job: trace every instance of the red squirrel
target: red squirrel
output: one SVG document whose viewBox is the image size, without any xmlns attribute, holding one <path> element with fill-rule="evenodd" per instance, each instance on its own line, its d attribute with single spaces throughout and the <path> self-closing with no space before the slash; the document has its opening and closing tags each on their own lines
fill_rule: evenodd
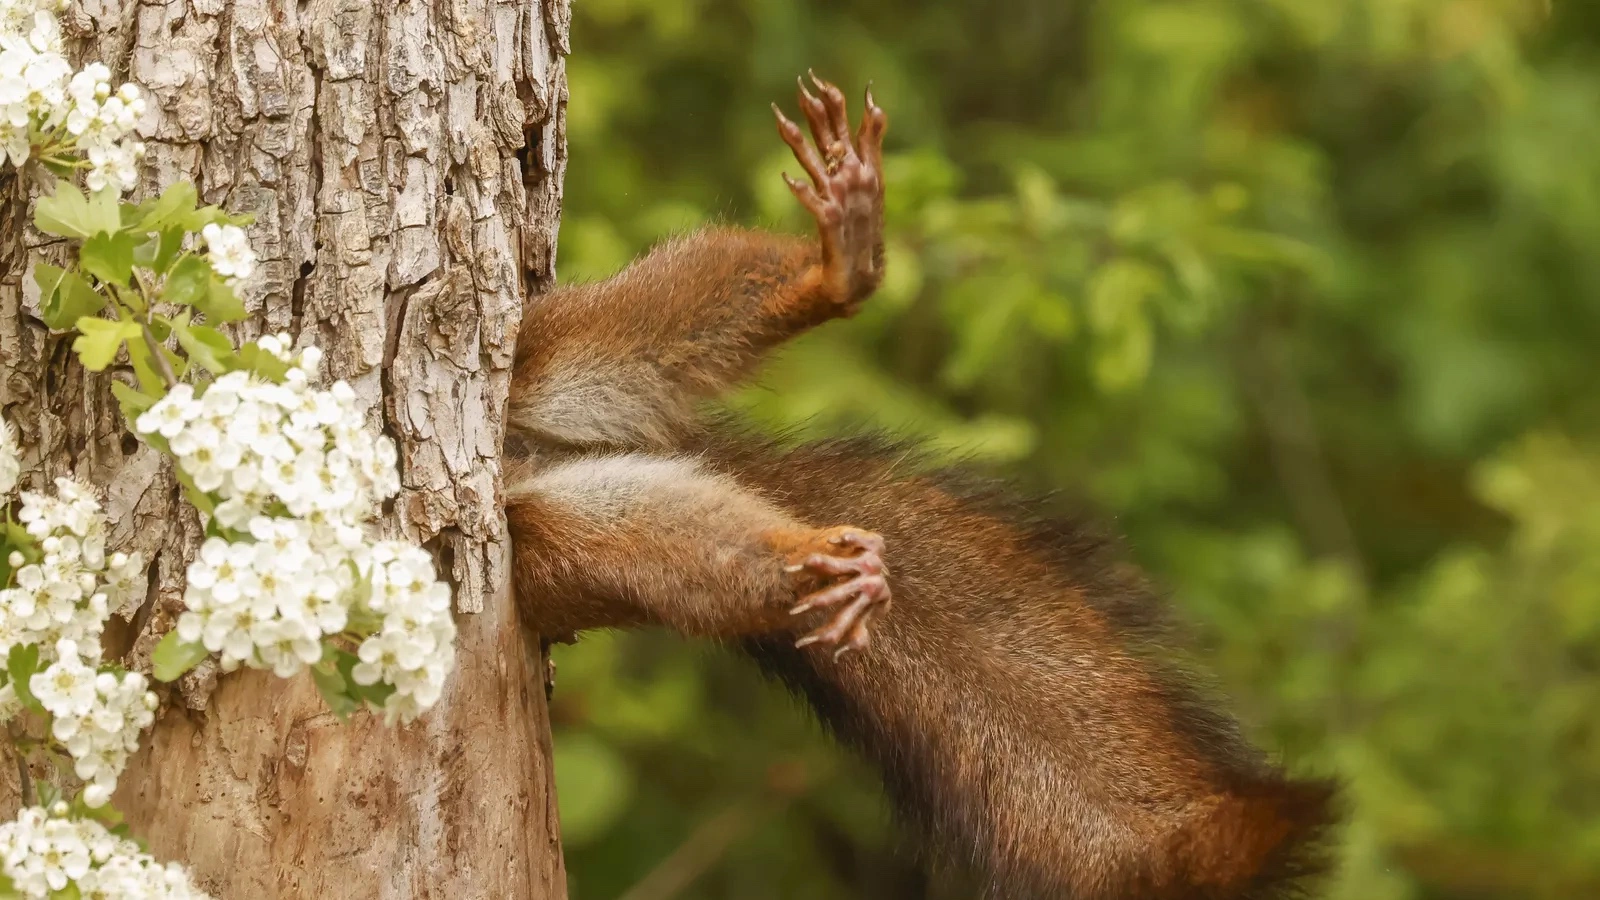
<svg viewBox="0 0 1600 900">
<path fill-rule="evenodd" d="M 814 143 L 774 105 L 778 131 L 808 177 L 784 179 L 818 226 L 816 240 L 719 227 L 666 242 L 605 282 L 565 288 L 531 303 L 520 326 L 510 403 L 505 505 L 514 544 L 516 595 L 527 627 L 549 636 L 602 627 L 656 625 L 738 644 L 811 703 L 828 728 L 880 768 L 891 800 L 932 864 L 974 873 L 991 900 L 1236 900 L 1293 896 L 1327 865 L 1323 840 L 1334 819 L 1330 783 L 1292 778 L 1262 757 L 1159 651 L 1160 600 L 1080 525 L 1038 519 L 1029 504 L 972 475 L 922 464 L 911 448 L 866 438 L 783 448 L 699 417 L 697 406 L 745 378 L 767 351 L 818 324 L 854 313 L 878 286 L 884 270 L 882 144 L 888 118 L 866 91 L 864 115 L 853 133 L 840 89 L 813 76 L 814 94 L 802 82 L 797 98 Z"/>
</svg>

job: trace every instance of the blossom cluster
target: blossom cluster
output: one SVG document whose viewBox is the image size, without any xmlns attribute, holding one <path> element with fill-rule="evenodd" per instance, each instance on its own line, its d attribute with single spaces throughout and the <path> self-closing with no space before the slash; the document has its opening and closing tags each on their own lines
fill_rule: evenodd
<svg viewBox="0 0 1600 900">
<path fill-rule="evenodd" d="M 51 735 L 66 748 L 75 761 L 75 774 L 86 783 L 84 802 L 91 807 L 101 807 L 109 798 L 130 754 L 137 749 L 138 735 L 153 723 L 159 698 L 148 690 L 145 675 L 133 672 L 118 674 L 85 666 L 72 642 L 63 640 L 56 650 L 56 662 L 30 678 L 30 690 L 52 716 Z"/>
<path fill-rule="evenodd" d="M 65 57 L 59 23 L 54 13 L 62 4 L 57 0 L 0 0 L 0 165 L 7 161 L 19 167 L 41 149 L 48 157 L 73 148 L 88 162 L 85 184 L 94 191 L 109 188 L 121 192 L 133 186 L 144 147 L 133 131 L 147 104 L 131 84 L 112 92 L 109 68 L 96 62 L 75 73 Z"/>
<path fill-rule="evenodd" d="M 0 0 L 0 33 L 12 33 L 25 32 L 32 24 L 38 12 L 51 14 L 65 7 L 67 0 Z"/>
<path fill-rule="evenodd" d="M 55 495 L 23 491 L 18 519 L 36 544 L 38 558 L 30 561 L 20 550 L 11 550 L 14 586 L 0 591 L 0 657 L 16 646 L 37 645 L 44 659 L 52 659 L 59 642 L 66 641 L 89 662 L 100 661 L 100 636 L 106 620 L 136 594 L 143 569 L 141 554 L 105 553 L 105 524 L 98 502 L 90 491 L 70 479 L 57 478 Z"/>
<path fill-rule="evenodd" d="M 35 806 L 23 809 L 13 821 L 0 825 L 0 872 L 10 878 L 17 894 L 30 899 L 63 896 L 69 885 L 77 887 L 72 895 L 88 900 L 204 900 L 208 896 L 195 887 L 181 867 L 171 863 L 163 865 L 144 852 L 132 841 L 112 834 L 96 820 L 66 817 L 66 804 L 60 803 L 50 810 Z"/>
<path fill-rule="evenodd" d="M 451 595 L 447 586 L 436 580 L 432 557 L 420 548 L 400 541 L 377 542 L 358 562 L 358 567 L 371 585 L 366 607 L 383 618 L 382 628 L 362 642 L 357 654 L 361 661 L 353 667 L 352 677 L 359 685 L 390 684 L 397 689 L 386 701 L 386 713 L 409 722 L 438 701 L 446 676 L 454 664 L 455 625 L 450 615 Z"/>
<path fill-rule="evenodd" d="M 134 185 L 137 178 L 136 166 L 145 151 L 142 142 L 129 139 L 147 106 L 136 87 L 125 83 L 114 94 L 110 88 L 110 69 L 97 61 L 74 75 L 67 87 L 71 104 L 64 123 L 80 153 L 91 163 L 84 182 L 91 191 L 98 191 L 109 187 L 120 192 Z"/>
<path fill-rule="evenodd" d="M 180 467 L 199 490 L 222 498 L 215 515 L 222 527 L 240 531 L 257 516 L 285 514 L 331 530 L 338 544 L 349 544 L 360 536 L 348 533 L 373 517 L 379 504 L 398 492 L 397 455 L 392 440 L 368 434 L 353 391 L 342 381 L 325 390 L 310 387 L 308 373 L 320 359 L 320 350 L 309 346 L 294 360 L 283 384 L 268 383 L 240 370 L 221 376 L 198 392 L 188 384 L 177 384 L 134 423 L 138 434 L 164 438 Z M 283 340 L 270 336 L 257 343 L 268 352 L 282 352 Z"/>
<path fill-rule="evenodd" d="M 196 489 L 218 500 L 212 518 L 225 534 L 207 539 L 189 568 L 185 612 L 178 621 L 179 638 L 218 654 L 224 671 L 243 665 L 290 677 L 325 659 L 327 641 L 348 632 L 356 619 L 368 624 L 353 633 L 361 642 L 353 678 L 363 687 L 381 683 L 395 689 L 384 698 L 386 718 L 410 721 L 437 701 L 444 678 L 453 664 L 455 627 L 449 615 L 449 588 L 437 580 L 429 554 L 408 544 L 369 541 L 368 530 L 382 503 L 399 492 L 394 442 L 369 432 L 353 391 L 341 381 L 325 389 L 310 386 L 310 376 L 321 356 L 314 346 L 290 356 L 287 337 L 267 336 L 257 345 L 291 364 L 282 384 L 266 381 L 243 372 L 227 373 L 197 391 L 186 383 L 175 386 L 136 420 L 134 430 L 148 439 L 163 439 Z"/>
<path fill-rule="evenodd" d="M 139 554 L 105 553 L 105 522 L 93 493 L 67 478 L 59 478 L 53 495 L 23 491 L 18 519 L 31 539 L 31 555 L 13 547 L 8 560 L 14 586 L 0 590 L 0 657 L 8 658 L 14 649 L 33 645 L 47 667 L 30 675 L 27 687 L 52 717 L 52 735 L 73 759 L 77 774 L 89 784 L 84 797 L 91 806 L 104 805 L 137 742 L 138 734 L 152 723 L 156 699 L 142 674 L 116 675 L 101 665 L 100 636 L 109 617 L 137 595 L 144 564 Z M 16 684 L 0 686 L 0 722 L 15 716 L 22 707 Z"/>
</svg>

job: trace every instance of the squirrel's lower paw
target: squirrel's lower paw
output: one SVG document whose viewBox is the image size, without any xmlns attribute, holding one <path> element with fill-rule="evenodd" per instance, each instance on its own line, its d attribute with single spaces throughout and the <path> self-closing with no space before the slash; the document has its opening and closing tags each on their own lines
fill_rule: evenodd
<svg viewBox="0 0 1600 900">
<path fill-rule="evenodd" d="M 787 568 L 790 573 L 805 573 L 807 581 L 826 581 L 836 576 L 847 576 L 805 595 L 790 611 L 793 616 L 828 607 L 833 610 L 825 624 L 796 641 L 797 648 L 817 643 L 836 647 L 835 658 L 849 651 L 864 649 L 870 641 L 869 626 L 890 607 L 891 593 L 887 580 L 888 571 L 882 560 L 883 539 L 880 535 L 847 526 L 842 526 L 819 533 L 818 540 L 824 550 L 805 554 Z"/>
</svg>

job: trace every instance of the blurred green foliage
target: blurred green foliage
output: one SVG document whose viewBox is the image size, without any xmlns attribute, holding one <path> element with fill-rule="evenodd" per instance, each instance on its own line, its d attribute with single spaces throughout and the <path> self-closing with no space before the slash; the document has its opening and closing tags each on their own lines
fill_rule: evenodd
<svg viewBox="0 0 1600 900">
<path fill-rule="evenodd" d="M 793 76 L 810 66 L 856 91 L 869 77 L 890 116 L 890 267 L 886 287 L 859 318 L 810 335 L 773 363 L 737 406 L 758 422 L 832 433 L 870 421 L 981 457 L 1027 485 L 1064 488 L 1112 518 L 1205 637 L 1206 657 L 1261 740 L 1300 764 L 1346 778 L 1352 807 L 1336 900 L 1600 898 L 1600 253 L 1600 4 L 1567 0 L 583 0 L 575 4 L 568 190 L 560 258 L 564 278 L 604 277 L 662 236 L 718 218 L 800 231 L 807 225 L 776 174 L 794 165 L 772 131 L 768 101 L 792 104 Z M 827 744 L 794 704 L 729 655 L 655 635 L 597 635 L 558 653 L 558 779 L 573 892 L 577 900 L 691 898 L 911 898 L 933 896 L 897 856 L 873 779 Z"/>
</svg>

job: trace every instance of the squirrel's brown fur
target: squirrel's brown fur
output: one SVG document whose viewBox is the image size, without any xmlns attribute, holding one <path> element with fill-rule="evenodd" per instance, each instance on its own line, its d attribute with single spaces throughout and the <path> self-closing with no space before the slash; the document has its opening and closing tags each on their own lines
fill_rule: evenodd
<svg viewBox="0 0 1600 900">
<path fill-rule="evenodd" d="M 811 178 L 790 186 L 819 223 L 818 242 L 726 229 L 703 232 L 662 245 L 609 282 L 569 289 L 532 303 L 521 328 L 511 404 L 512 440 L 523 449 L 507 471 L 507 509 L 516 555 L 516 589 L 528 626 L 548 634 L 653 623 L 688 634 L 742 641 L 762 666 L 806 696 L 832 730 L 879 765 L 895 803 L 938 867 L 972 868 L 993 900 L 1072 897 L 1076 900 L 1239 900 L 1287 896 L 1323 866 L 1319 839 L 1331 820 L 1328 784 L 1290 779 L 1246 744 L 1229 718 L 1213 712 L 1160 653 L 1160 605 L 1146 586 L 1082 526 L 1039 519 L 979 478 L 919 465 L 908 448 L 857 440 L 786 449 L 698 422 L 695 404 L 738 382 L 769 349 L 811 326 L 854 311 L 882 278 L 880 143 L 887 120 L 868 95 L 861 129 L 851 136 L 838 89 L 818 81 L 820 97 L 799 93 L 816 147 L 779 113 L 779 130 Z"/>
</svg>

